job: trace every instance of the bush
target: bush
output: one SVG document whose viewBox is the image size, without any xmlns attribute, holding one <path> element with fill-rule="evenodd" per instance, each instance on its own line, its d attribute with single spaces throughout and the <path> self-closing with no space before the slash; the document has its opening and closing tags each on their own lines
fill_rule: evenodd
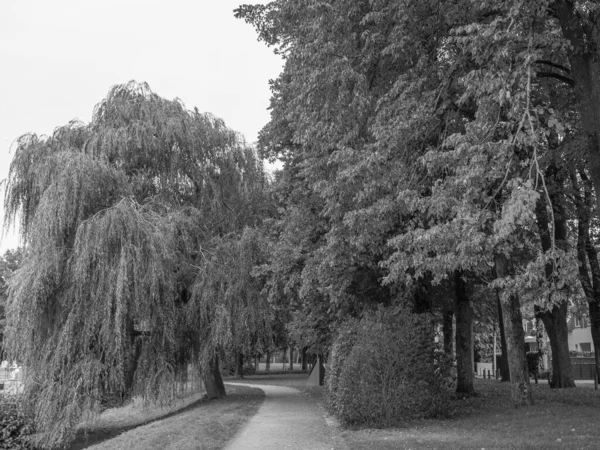
<svg viewBox="0 0 600 450">
<path fill-rule="evenodd" d="M 451 391 L 448 384 L 448 368 L 442 366 L 446 361 L 437 359 L 431 317 L 424 314 L 416 315 L 403 312 L 397 313 L 387 310 L 382 310 L 357 322 L 349 323 L 342 328 L 333 346 L 329 368 L 326 379 L 328 408 L 345 425 L 391 426 L 414 419 L 441 416 L 445 415 L 450 408 Z"/>
<path fill-rule="evenodd" d="M 0 394 L 0 450 L 29 450 L 34 449 L 34 446 L 28 443 L 27 437 L 34 432 L 34 425 L 33 416 L 27 413 L 19 400 L 18 396 Z"/>
</svg>

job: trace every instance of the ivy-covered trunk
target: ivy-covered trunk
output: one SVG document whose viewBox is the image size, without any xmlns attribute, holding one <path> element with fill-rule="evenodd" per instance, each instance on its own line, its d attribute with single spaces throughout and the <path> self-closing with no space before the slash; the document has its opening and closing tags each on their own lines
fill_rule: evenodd
<svg viewBox="0 0 600 450">
<path fill-rule="evenodd" d="M 508 362 L 508 353 L 506 339 L 506 334 L 505 330 L 500 297 L 498 293 L 497 294 L 498 318 L 500 334 L 501 348 L 501 354 L 499 367 L 501 376 L 501 381 L 506 382 L 510 381 L 510 374 Z"/>
<path fill-rule="evenodd" d="M 506 338 L 508 361 L 511 383 L 511 396 L 514 407 L 533 405 L 533 397 L 525 355 L 524 342 L 525 335 L 524 332 L 519 297 L 515 294 L 509 294 L 507 298 L 501 299 L 501 306 Z M 497 276 L 503 278 L 510 276 L 512 272 L 508 258 L 503 254 L 497 254 L 495 260 L 495 265 Z"/>
<path fill-rule="evenodd" d="M 472 331 L 473 313 L 470 300 L 467 289 L 467 283 L 463 278 L 463 274 L 457 271 L 455 274 L 455 302 L 456 324 L 456 349 L 457 371 L 457 383 L 456 390 L 457 394 L 470 395 L 474 393 L 474 369 L 472 359 Z"/>
<path fill-rule="evenodd" d="M 551 310 L 542 311 L 536 306 L 536 314 L 542 321 L 549 339 L 552 352 L 552 376 L 550 382 L 550 388 L 566 388 L 575 387 L 573 373 L 568 345 L 568 334 L 567 319 L 568 305 L 566 301 L 554 306 Z"/>
<path fill-rule="evenodd" d="M 207 397 L 210 399 L 227 395 L 225 389 L 221 374 L 219 359 L 217 355 L 215 355 L 204 369 L 202 375 Z"/>
</svg>

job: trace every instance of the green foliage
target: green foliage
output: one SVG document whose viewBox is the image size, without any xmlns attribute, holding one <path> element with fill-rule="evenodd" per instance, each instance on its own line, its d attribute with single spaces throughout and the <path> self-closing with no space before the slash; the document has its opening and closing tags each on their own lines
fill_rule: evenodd
<svg viewBox="0 0 600 450">
<path fill-rule="evenodd" d="M 449 412 L 451 391 L 446 384 L 447 368 L 442 367 L 436 355 L 432 332 L 432 318 L 428 315 L 419 315 L 382 309 L 376 313 L 344 326 L 334 344 L 330 366 L 327 377 L 327 392 L 329 409 L 344 423 L 350 425 L 391 426 L 415 419 L 442 416 Z"/>
<path fill-rule="evenodd" d="M 175 395 L 174 382 L 184 375 L 190 363 L 198 372 L 219 348 L 236 339 L 241 341 L 258 327 L 258 296 L 262 282 L 250 274 L 257 261 L 250 249 L 258 245 L 243 228 L 260 224 L 264 210 L 266 181 L 260 159 L 239 135 L 214 116 L 187 110 L 180 100 L 166 100 L 153 93 L 147 84 L 130 83 L 113 87 L 106 98 L 96 107 L 90 124 L 72 123 L 56 129 L 51 137 L 40 138 L 31 134 L 18 139 L 6 189 L 5 207 L 9 223 L 19 216 L 21 237 L 28 243 L 28 256 L 10 281 L 10 296 L 8 300 L 7 351 L 27 368 L 24 382 L 26 399 L 34 406 L 38 444 L 52 448 L 69 442 L 79 421 L 99 412 L 107 398 L 140 395 L 149 401 L 169 401 Z M 205 295 L 193 295 L 194 286 L 206 286 Z"/>
<path fill-rule="evenodd" d="M 18 396 L 8 395 L 0 395 L 0 450 L 34 450 L 35 448 L 28 440 L 29 436 L 34 433 L 35 427 L 33 415 L 27 411 L 24 404 L 20 400 Z"/>
<path fill-rule="evenodd" d="M 6 325 L 6 309 L 8 297 L 8 282 L 14 273 L 20 266 L 25 254 L 25 250 L 21 248 L 14 250 L 7 250 L 4 255 L 0 256 L 0 360 L 4 360 L 3 355 L 2 346 L 4 333 L 4 329 Z"/>
</svg>

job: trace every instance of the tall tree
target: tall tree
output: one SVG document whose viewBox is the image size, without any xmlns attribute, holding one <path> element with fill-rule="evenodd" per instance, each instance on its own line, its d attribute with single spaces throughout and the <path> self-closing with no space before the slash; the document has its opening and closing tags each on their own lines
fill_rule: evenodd
<svg viewBox="0 0 600 450">
<path fill-rule="evenodd" d="M 90 124 L 72 122 L 45 138 L 30 134 L 19 138 L 9 175 L 5 203 L 7 221 L 20 217 L 20 231 L 29 248 L 27 259 L 11 281 L 7 333 L 7 349 L 27 366 L 25 383 L 27 396 L 35 405 L 39 444 L 51 447 L 69 442 L 82 415 L 97 413 L 104 398 L 115 393 L 165 399 L 173 395 L 172 383 L 192 363 L 224 393 L 219 373 L 214 370 L 214 339 L 205 337 L 230 333 L 228 329 L 214 326 L 209 312 L 205 312 L 202 329 L 188 319 L 193 287 L 213 273 L 211 252 L 223 250 L 217 243 L 228 235 L 240 234 L 246 225 L 254 225 L 258 220 L 265 181 L 261 161 L 241 137 L 212 115 L 187 110 L 181 101 L 161 99 L 146 84 L 130 83 L 113 87 L 106 98 L 97 105 Z"/>
</svg>

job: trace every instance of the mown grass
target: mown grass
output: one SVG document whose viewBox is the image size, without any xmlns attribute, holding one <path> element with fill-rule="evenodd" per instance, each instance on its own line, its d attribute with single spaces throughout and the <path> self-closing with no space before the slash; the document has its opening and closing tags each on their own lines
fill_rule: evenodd
<svg viewBox="0 0 600 450">
<path fill-rule="evenodd" d="M 89 429 L 87 437 L 81 435 L 69 449 L 76 450 L 87 448 L 97 450 L 149 450 L 153 449 L 192 450 L 215 450 L 223 448 L 226 444 L 255 413 L 264 399 L 264 393 L 259 389 L 242 386 L 227 386 L 227 397 L 214 400 L 202 400 L 197 394 L 186 399 L 187 406 L 179 405 L 179 409 L 170 411 L 160 408 L 153 409 L 137 407 L 133 405 L 115 409 L 103 415 L 95 425 Z"/>
<path fill-rule="evenodd" d="M 464 400 L 456 400 L 451 417 L 443 420 L 418 422 L 401 428 L 384 430 L 363 429 L 359 430 L 344 430 L 342 435 L 351 450 L 365 450 L 410 449 L 414 450 L 435 449 L 540 449 L 600 449 L 600 391 L 595 391 L 588 385 L 568 390 L 550 390 L 546 384 L 534 385 L 535 406 L 515 409 L 510 404 L 510 385 L 492 380 L 477 380 L 476 385 L 478 396 Z"/>
</svg>

